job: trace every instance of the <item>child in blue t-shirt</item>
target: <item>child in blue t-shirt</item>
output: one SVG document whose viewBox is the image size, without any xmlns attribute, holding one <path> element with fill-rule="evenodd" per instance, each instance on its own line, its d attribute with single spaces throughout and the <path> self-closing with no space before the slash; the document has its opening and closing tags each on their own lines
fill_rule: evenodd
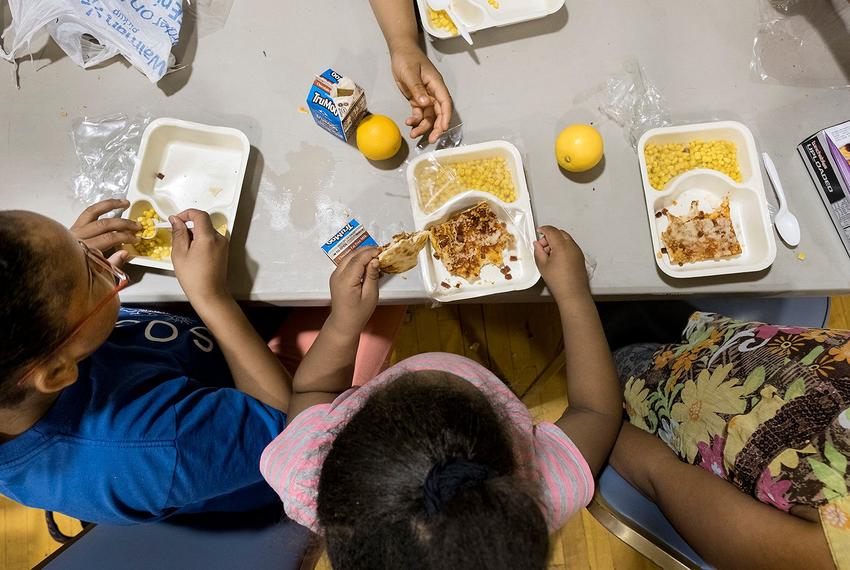
<svg viewBox="0 0 850 570">
<path fill-rule="evenodd" d="M 226 287 L 228 241 L 214 230 L 207 214 L 192 209 L 170 218 L 173 228 L 172 259 L 180 285 L 202 321 L 148 311 L 121 308 L 117 294 L 129 281 L 120 268 L 128 253 L 120 250 L 107 259 L 100 253 L 123 243 L 135 243 L 139 225 L 130 220 L 98 218 L 108 211 L 129 206 L 125 200 L 109 200 L 89 207 L 69 230 L 42 215 L 20 211 L 0 211 L 0 470 L 0 493 L 29 506 L 56 511 L 92 522 L 123 524 L 153 521 L 175 514 L 246 511 L 275 504 L 276 496 L 263 481 L 257 466 L 262 450 L 285 426 L 291 391 L 291 378 L 243 314 Z"/>
</svg>

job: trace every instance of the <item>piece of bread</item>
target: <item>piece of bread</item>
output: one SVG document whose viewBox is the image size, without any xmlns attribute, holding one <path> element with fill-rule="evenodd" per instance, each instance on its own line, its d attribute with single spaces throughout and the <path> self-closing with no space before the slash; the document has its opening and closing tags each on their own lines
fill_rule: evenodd
<svg viewBox="0 0 850 570">
<path fill-rule="evenodd" d="M 430 232 L 426 230 L 411 234 L 403 233 L 394 236 L 390 243 L 382 247 L 378 257 L 380 270 L 385 273 L 392 274 L 404 273 L 414 268 L 417 264 L 419 253 L 429 241 Z"/>
</svg>

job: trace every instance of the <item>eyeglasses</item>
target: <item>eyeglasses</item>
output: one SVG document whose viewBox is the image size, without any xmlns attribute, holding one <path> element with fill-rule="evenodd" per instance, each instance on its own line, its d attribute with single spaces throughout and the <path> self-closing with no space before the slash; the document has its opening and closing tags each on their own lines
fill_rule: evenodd
<svg viewBox="0 0 850 570">
<path fill-rule="evenodd" d="M 129 277 L 125 272 L 113 266 L 99 250 L 90 248 L 82 241 L 78 242 L 84 253 L 90 278 L 94 276 L 91 264 L 99 268 L 101 275 L 108 276 L 114 280 L 114 286 L 110 293 L 102 300 L 84 317 L 74 326 L 62 342 L 53 349 L 50 353 L 36 361 L 17 382 L 18 387 L 25 382 L 35 369 L 38 366 L 53 357 L 56 353 L 67 345 L 91 320 L 105 306 L 123 289 L 129 284 Z"/>
<path fill-rule="evenodd" d="M 78 241 L 86 256 L 87 263 L 93 263 L 103 270 L 115 280 L 114 288 L 112 292 L 103 304 L 108 301 L 129 284 L 129 278 L 125 272 L 110 263 L 100 250 L 90 248 L 82 241 Z M 93 315 L 102 306 L 98 305 L 92 312 Z M 90 313 L 86 318 L 91 317 Z M 88 270 L 91 272 L 90 265 Z"/>
</svg>

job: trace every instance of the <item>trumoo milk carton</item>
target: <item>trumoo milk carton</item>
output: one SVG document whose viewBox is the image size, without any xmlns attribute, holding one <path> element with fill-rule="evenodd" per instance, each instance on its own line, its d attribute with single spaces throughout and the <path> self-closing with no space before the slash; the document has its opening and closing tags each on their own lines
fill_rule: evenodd
<svg viewBox="0 0 850 570">
<path fill-rule="evenodd" d="M 354 137 L 357 125 L 367 112 L 365 92 L 349 78 L 343 76 L 332 69 L 328 69 L 320 75 L 316 77 L 311 87 L 307 100 L 308 107 L 315 122 L 321 127 L 346 142 L 351 141 Z"/>
</svg>

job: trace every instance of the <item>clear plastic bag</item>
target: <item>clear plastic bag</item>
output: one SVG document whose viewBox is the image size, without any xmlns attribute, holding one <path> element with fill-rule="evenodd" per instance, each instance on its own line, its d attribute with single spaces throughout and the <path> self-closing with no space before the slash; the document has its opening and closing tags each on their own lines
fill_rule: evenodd
<svg viewBox="0 0 850 570">
<path fill-rule="evenodd" d="M 669 115 L 664 98 L 647 75 L 642 65 L 636 60 L 630 60 L 625 63 L 623 72 L 610 78 L 606 83 L 598 99 L 598 110 L 622 127 L 627 139 L 635 150 L 641 135 L 649 129 L 670 125 Z"/>
<path fill-rule="evenodd" d="M 760 24 L 754 43 L 751 71 L 755 78 L 765 82 L 804 87 L 824 87 L 841 88 L 850 86 L 850 3 L 845 0 L 760 0 Z"/>
<path fill-rule="evenodd" d="M 419 164 L 414 172 L 414 178 L 419 205 L 425 214 L 431 214 L 452 197 L 465 190 L 461 184 L 460 179 L 453 168 L 447 167 L 431 153 L 424 161 Z"/>
<path fill-rule="evenodd" d="M 588 281 L 592 281 L 597 267 L 597 262 L 595 258 L 585 252 L 585 267 L 588 277 Z"/>
<path fill-rule="evenodd" d="M 224 28 L 233 4 L 234 0 L 186 0 L 184 10 L 184 18 L 193 20 L 191 23 L 184 23 L 184 25 L 190 26 L 194 25 L 198 36 L 201 37 L 211 34 Z"/>
<path fill-rule="evenodd" d="M 126 197 L 129 183 L 137 157 L 142 133 L 151 119 L 148 114 L 132 117 L 122 114 L 97 117 L 85 117 L 74 122 L 71 134 L 80 169 L 80 173 L 73 179 L 74 198 L 83 204 L 88 205 L 106 199 Z"/>
<path fill-rule="evenodd" d="M 454 148 L 460 146 L 463 142 L 463 123 L 459 123 L 457 126 L 451 127 L 441 135 L 434 144 L 434 148 L 428 148 L 428 152 L 450 148 Z M 416 147 L 418 151 L 424 151 L 428 146 L 428 138 L 424 135 Z"/>
</svg>

